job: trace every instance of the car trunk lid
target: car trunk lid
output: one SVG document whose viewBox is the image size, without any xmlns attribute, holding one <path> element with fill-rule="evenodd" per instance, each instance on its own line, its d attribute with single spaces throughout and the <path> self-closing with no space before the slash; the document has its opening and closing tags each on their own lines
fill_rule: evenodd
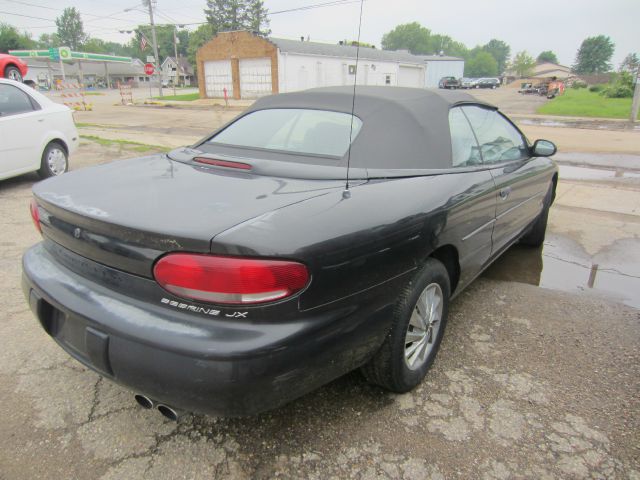
<svg viewBox="0 0 640 480">
<path fill-rule="evenodd" d="M 89 259 L 135 274 L 151 277 L 153 264 L 158 257 L 169 251 L 209 252 L 212 237 L 240 223 L 255 217 L 323 194 L 330 190 L 344 187 L 344 182 L 331 180 L 307 180 L 261 176 L 246 171 L 176 162 L 161 154 L 153 156 L 115 162 L 66 174 L 34 185 L 34 193 L 40 206 L 41 226 L 45 237 Z"/>
</svg>

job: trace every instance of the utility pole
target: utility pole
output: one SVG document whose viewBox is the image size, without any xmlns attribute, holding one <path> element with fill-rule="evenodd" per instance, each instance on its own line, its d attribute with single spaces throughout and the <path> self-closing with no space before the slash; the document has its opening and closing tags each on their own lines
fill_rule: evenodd
<svg viewBox="0 0 640 480">
<path fill-rule="evenodd" d="M 161 97 L 163 96 L 162 87 L 162 80 L 160 70 L 159 56 L 158 52 L 156 31 L 155 26 L 153 14 L 153 8 L 152 4 L 153 0 L 144 0 L 148 7 L 150 19 L 150 23 L 152 32 L 152 39 L 155 59 L 156 69 L 158 79 L 159 95 Z"/>
<path fill-rule="evenodd" d="M 176 73 L 173 84 L 174 96 L 176 96 L 176 83 L 179 82 L 180 76 L 180 67 L 177 50 L 177 36 L 176 34 L 177 26 L 174 25 L 173 39 L 174 41 L 174 50 L 176 65 Z"/>
<path fill-rule="evenodd" d="M 639 107 L 640 107 L 640 66 L 635 73 L 635 85 L 633 98 L 630 118 L 631 122 L 635 122 L 637 120 Z"/>
</svg>

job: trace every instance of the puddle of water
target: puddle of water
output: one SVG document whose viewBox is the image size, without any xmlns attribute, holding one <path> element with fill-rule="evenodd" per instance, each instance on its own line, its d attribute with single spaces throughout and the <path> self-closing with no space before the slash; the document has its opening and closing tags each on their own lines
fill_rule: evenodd
<svg viewBox="0 0 640 480">
<path fill-rule="evenodd" d="M 506 252 L 483 273 L 484 277 L 493 279 L 526 283 L 546 288 L 570 292 L 580 292 L 607 297 L 624 303 L 640 310 L 640 240 L 626 239 L 617 241 L 593 257 L 586 254 L 578 244 L 566 237 L 548 234 L 543 248 L 536 249 L 515 245 Z"/>
<path fill-rule="evenodd" d="M 640 178 L 640 173 L 617 169 L 618 170 L 613 170 L 593 168 L 581 167 L 565 165 L 559 165 L 559 174 L 561 179 L 574 180 L 598 180 L 618 178 Z"/>
</svg>

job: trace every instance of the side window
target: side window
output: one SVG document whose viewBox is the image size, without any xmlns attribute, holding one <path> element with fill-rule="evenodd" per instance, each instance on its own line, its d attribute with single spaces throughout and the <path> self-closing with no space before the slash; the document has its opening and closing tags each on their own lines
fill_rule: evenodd
<svg viewBox="0 0 640 480">
<path fill-rule="evenodd" d="M 18 88 L 11 85 L 4 84 L 0 84 L 0 115 L 2 117 L 31 111 L 34 109 L 27 94 L 22 91 Z"/>
<path fill-rule="evenodd" d="M 482 163 L 477 142 L 468 121 L 460 108 L 452 108 L 449 113 L 449 123 L 451 136 L 452 152 L 452 167 L 460 167 L 477 165 Z"/>
<path fill-rule="evenodd" d="M 479 143 L 483 161 L 484 164 L 498 163 L 506 161 L 519 160 L 528 157 L 528 148 L 526 142 L 520 132 L 511 125 L 507 120 L 494 110 L 473 106 L 466 106 L 462 108 L 473 128 Z"/>
</svg>

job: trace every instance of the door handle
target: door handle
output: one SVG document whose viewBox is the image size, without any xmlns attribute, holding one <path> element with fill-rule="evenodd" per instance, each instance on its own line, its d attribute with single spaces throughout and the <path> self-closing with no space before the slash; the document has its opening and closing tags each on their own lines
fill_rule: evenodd
<svg viewBox="0 0 640 480">
<path fill-rule="evenodd" d="M 512 189 L 511 187 L 505 187 L 499 191 L 499 195 L 502 200 L 506 199 L 509 195 L 511 193 Z"/>
</svg>

